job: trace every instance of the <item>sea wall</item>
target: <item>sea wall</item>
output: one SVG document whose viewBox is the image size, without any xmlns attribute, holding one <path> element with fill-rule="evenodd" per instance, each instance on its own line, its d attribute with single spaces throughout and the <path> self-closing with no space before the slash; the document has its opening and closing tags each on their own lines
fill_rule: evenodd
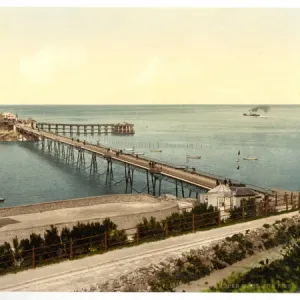
<svg viewBox="0 0 300 300">
<path fill-rule="evenodd" d="M 108 195 L 92 197 L 80 198 L 41 203 L 29 205 L 24 205 L 9 207 L 0 208 L 0 217 L 5 217 L 14 216 L 22 214 L 26 214 L 43 212 L 47 211 L 63 209 L 96 205 L 110 203 L 136 202 L 153 202 L 158 201 L 153 197 L 146 194 L 117 194 L 113 195 Z"/>
<path fill-rule="evenodd" d="M 128 234 L 134 234 L 136 225 L 141 222 L 144 217 L 149 218 L 152 216 L 159 220 L 163 219 L 175 212 L 179 212 L 179 207 L 177 201 L 157 199 L 147 195 L 110 195 L 106 196 L 94 197 L 46 203 L 33 205 L 29 205 L 9 208 L 5 208 L 1 209 L 3 215 L 8 216 L 16 215 L 24 213 L 26 210 L 26 213 L 37 213 L 43 211 L 55 210 L 59 209 L 63 210 L 68 208 L 109 203 L 140 202 L 146 203 L 147 202 L 157 202 L 160 204 L 152 210 L 146 209 L 142 212 L 130 214 L 122 214 L 122 211 L 116 212 L 116 215 L 108 217 L 117 224 L 119 229 L 132 229 L 127 231 Z M 11 242 L 16 235 L 19 239 L 28 238 L 32 232 L 34 233 L 43 235 L 46 230 L 49 229 L 50 225 L 56 225 L 60 234 L 62 227 L 67 227 L 72 228 L 78 221 L 62 223 L 56 223 L 54 220 L 52 224 L 27 228 L 12 229 L 0 228 L 0 244 L 6 241 Z M 81 223 L 96 222 L 102 222 L 106 217 L 100 217 L 100 218 L 80 220 Z M 21 209 L 25 208 L 23 212 Z"/>
</svg>

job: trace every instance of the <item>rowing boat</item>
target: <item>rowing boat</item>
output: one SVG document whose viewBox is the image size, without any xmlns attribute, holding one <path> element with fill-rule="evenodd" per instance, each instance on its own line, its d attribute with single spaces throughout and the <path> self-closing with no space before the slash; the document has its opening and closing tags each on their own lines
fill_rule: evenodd
<svg viewBox="0 0 300 300">
<path fill-rule="evenodd" d="M 195 159 L 201 159 L 201 156 L 194 156 L 186 155 L 186 158 Z"/>
<path fill-rule="evenodd" d="M 245 157 L 242 159 L 247 160 L 258 160 L 258 158 L 254 157 L 249 157 L 247 158 Z"/>
<path fill-rule="evenodd" d="M 162 152 L 162 150 L 156 149 L 150 149 L 150 152 Z"/>
</svg>

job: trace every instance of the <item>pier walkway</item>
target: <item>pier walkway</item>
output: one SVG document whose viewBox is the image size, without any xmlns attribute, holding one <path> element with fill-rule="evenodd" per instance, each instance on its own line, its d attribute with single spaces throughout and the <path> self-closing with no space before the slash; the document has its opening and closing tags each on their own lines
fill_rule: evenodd
<svg viewBox="0 0 300 300">
<path fill-rule="evenodd" d="M 200 189 L 210 190 L 216 186 L 216 181 L 221 177 L 212 175 L 208 176 L 200 173 L 182 169 L 178 169 L 170 164 L 161 162 L 156 162 L 155 167 L 151 167 L 151 159 L 140 157 L 137 158 L 135 155 L 122 153 L 117 154 L 118 150 L 114 149 L 106 148 L 102 146 L 85 143 L 76 141 L 69 138 L 52 133 L 34 129 L 20 125 L 17 125 L 17 129 L 22 133 L 22 132 L 28 135 L 33 135 L 40 139 L 48 139 L 62 143 L 66 145 L 72 146 L 78 149 L 79 148 L 88 152 L 117 163 L 127 165 L 140 170 L 170 178 L 176 181 L 176 192 L 177 190 L 177 181 Z M 263 188 L 247 185 L 248 187 L 257 192 L 262 194 L 271 193 L 271 191 Z"/>
<path fill-rule="evenodd" d="M 60 132 L 64 133 L 68 132 L 69 133 L 75 133 L 80 134 L 83 129 L 83 133 L 104 133 L 123 134 L 127 134 L 131 135 L 135 133 L 134 125 L 126 122 L 122 123 L 112 124 L 84 124 L 62 123 L 50 123 L 40 122 L 36 123 L 36 127 L 42 130 L 49 130 L 47 131 L 55 130 L 56 133 Z"/>
</svg>

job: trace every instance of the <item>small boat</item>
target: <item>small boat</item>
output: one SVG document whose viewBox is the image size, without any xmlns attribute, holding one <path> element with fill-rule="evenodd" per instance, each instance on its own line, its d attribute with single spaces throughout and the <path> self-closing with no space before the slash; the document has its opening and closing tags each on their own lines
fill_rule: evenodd
<svg viewBox="0 0 300 300">
<path fill-rule="evenodd" d="M 132 152 L 134 152 L 135 148 L 134 147 L 131 149 L 123 149 L 123 151 Z"/>
<path fill-rule="evenodd" d="M 4 203 L 5 199 L 0 197 L 0 203 Z"/>
<path fill-rule="evenodd" d="M 145 153 L 140 152 L 137 152 L 133 153 L 133 155 L 145 155 Z"/>
<path fill-rule="evenodd" d="M 156 149 L 150 149 L 150 152 L 162 152 L 162 150 Z"/>
<path fill-rule="evenodd" d="M 245 157 L 242 159 L 247 160 L 258 160 L 258 158 L 256 157 L 247 157 L 249 158 Z"/>
<path fill-rule="evenodd" d="M 250 110 L 248 114 L 246 113 L 243 114 L 243 116 L 257 117 L 258 117 L 261 115 L 254 113 Z"/>
<path fill-rule="evenodd" d="M 201 156 L 194 156 L 186 155 L 186 158 L 193 159 L 201 159 Z"/>
</svg>

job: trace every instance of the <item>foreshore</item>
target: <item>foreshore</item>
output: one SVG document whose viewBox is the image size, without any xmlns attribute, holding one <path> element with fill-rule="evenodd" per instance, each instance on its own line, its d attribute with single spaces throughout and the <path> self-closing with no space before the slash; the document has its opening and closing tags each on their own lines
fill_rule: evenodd
<svg viewBox="0 0 300 300">
<path fill-rule="evenodd" d="M 0 130 L 0 142 L 12 142 L 21 140 L 19 138 L 19 134 L 17 132 L 13 131 L 14 130 L 8 131 Z"/>
</svg>

